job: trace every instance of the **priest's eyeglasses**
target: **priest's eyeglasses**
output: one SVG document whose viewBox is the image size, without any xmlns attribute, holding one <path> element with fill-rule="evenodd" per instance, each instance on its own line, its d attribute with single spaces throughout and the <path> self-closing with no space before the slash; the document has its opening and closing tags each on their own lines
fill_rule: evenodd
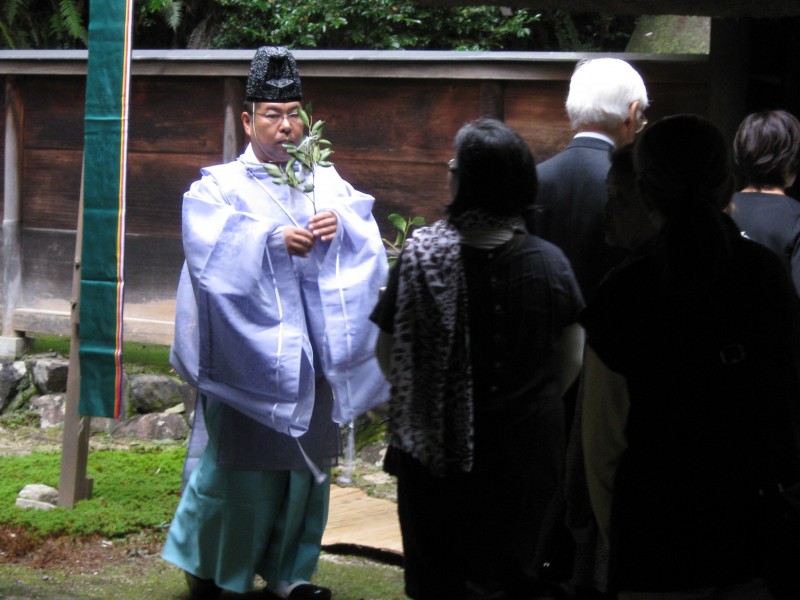
<svg viewBox="0 0 800 600">
<path fill-rule="evenodd" d="M 254 114 L 263 117 L 271 125 L 277 125 L 282 123 L 286 120 L 293 124 L 301 122 L 301 120 L 299 112 L 295 111 L 288 113 L 284 113 L 273 111 L 269 111 L 265 113 L 254 112 Z"/>
</svg>

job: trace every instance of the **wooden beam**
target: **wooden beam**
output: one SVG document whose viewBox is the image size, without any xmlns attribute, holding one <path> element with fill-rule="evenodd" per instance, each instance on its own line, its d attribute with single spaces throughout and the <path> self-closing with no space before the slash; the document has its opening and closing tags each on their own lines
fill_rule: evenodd
<svg viewBox="0 0 800 600">
<path fill-rule="evenodd" d="M 3 283 L 4 300 L 3 304 L 2 333 L 3 337 L 17 337 L 12 322 L 12 315 L 19 302 L 21 287 L 21 246 L 20 235 L 21 229 L 20 218 L 21 212 L 22 148 L 24 107 L 16 77 L 7 77 L 5 88 L 5 141 L 3 219 L 3 241 L 2 245 Z"/>
<path fill-rule="evenodd" d="M 597 53 L 564 52 L 430 51 L 316 50 L 293 50 L 303 79 L 372 78 L 387 80 L 396 79 L 442 79 L 536 81 L 551 81 L 555 78 L 569 79 L 576 62 Z M 253 50 L 177 50 L 171 51 L 133 50 L 131 68 L 133 76 L 204 77 L 233 77 L 245 82 Z M 87 51 L 23 50 L 0 50 L 0 75 L 86 75 Z M 604 53 L 603 56 L 612 56 L 640 64 L 672 64 L 689 68 L 705 61 L 707 57 L 696 55 L 668 55 L 625 53 Z"/>
</svg>

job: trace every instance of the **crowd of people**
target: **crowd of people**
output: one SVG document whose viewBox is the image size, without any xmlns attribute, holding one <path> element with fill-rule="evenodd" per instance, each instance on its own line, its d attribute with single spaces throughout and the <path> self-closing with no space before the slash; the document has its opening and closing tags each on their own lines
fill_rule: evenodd
<svg viewBox="0 0 800 600">
<path fill-rule="evenodd" d="M 300 77 L 293 56 L 285 48 L 261 47 L 251 63 L 242 122 L 250 143 L 237 161 L 207 168 L 183 197 L 183 236 L 186 259 L 178 293 L 173 364 L 200 392 L 189 456 L 195 458 L 162 555 L 185 571 L 192 598 L 219 598 L 224 590 L 247 593 L 257 573 L 266 581 L 268 598 L 330 600 L 331 589 L 312 583 L 327 517 L 331 470 L 340 455 L 338 426 L 387 401 L 389 447 L 383 467 L 397 479 L 406 596 L 418 600 L 781 600 L 800 597 L 793 552 L 768 525 L 782 496 L 800 481 L 800 300 L 800 205 L 787 194 L 800 168 L 800 122 L 784 110 L 756 112 L 743 120 L 733 145 L 735 179 L 725 138 L 712 122 L 697 115 L 673 115 L 647 125 L 648 94 L 642 77 L 625 60 L 601 58 L 580 62 L 573 73 L 565 106 L 576 135 L 564 151 L 537 165 L 528 144 L 504 122 L 486 116 L 466 124 L 455 134 L 445 219 L 414 230 L 390 272 L 372 211 L 373 197 L 354 189 L 330 166 L 314 171 L 313 192 L 282 184 L 264 170 L 265 162 L 293 168 L 286 145 L 299 144 L 304 132 Z"/>
</svg>

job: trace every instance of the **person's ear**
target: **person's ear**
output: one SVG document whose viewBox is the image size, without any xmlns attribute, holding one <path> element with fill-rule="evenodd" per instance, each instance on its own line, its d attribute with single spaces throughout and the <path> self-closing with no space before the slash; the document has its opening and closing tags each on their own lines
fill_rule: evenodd
<svg viewBox="0 0 800 600">
<path fill-rule="evenodd" d="M 246 111 L 241 112 L 241 119 L 245 133 L 249 136 L 251 136 L 251 128 L 253 123 L 252 119 L 252 115 Z"/>
<path fill-rule="evenodd" d="M 632 129 L 636 127 L 636 117 L 639 105 L 639 101 L 633 101 L 629 106 L 627 117 L 624 122 L 625 126 L 632 128 Z"/>
</svg>

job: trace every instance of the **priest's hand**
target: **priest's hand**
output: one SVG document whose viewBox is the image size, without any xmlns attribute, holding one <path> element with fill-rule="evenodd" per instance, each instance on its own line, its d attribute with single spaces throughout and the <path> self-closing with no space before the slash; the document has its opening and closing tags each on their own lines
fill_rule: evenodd
<svg viewBox="0 0 800 600">
<path fill-rule="evenodd" d="M 313 234 L 307 230 L 295 227 L 287 227 L 284 228 L 284 240 L 288 253 L 294 256 L 307 257 L 312 248 L 315 240 Z"/>
<path fill-rule="evenodd" d="M 328 242 L 334 238 L 338 227 L 338 219 L 335 213 L 329 211 L 325 211 L 316 214 L 309 220 L 308 229 L 314 236 L 324 242 Z"/>
</svg>

